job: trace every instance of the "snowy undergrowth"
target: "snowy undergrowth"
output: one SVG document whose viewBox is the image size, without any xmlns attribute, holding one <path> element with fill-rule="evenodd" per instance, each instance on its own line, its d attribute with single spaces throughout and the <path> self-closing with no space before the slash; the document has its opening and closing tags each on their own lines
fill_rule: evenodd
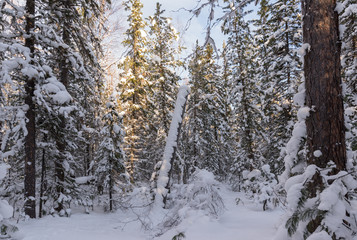
<svg viewBox="0 0 357 240">
<path fill-rule="evenodd" d="M 355 183 L 352 176 L 346 172 L 342 171 L 335 175 L 331 175 L 330 171 L 335 167 L 331 161 L 330 166 L 325 169 L 319 168 L 314 165 L 309 165 L 302 174 L 291 177 L 286 181 L 285 186 L 287 193 L 288 210 L 284 218 L 284 222 L 277 232 L 274 240 L 298 240 L 302 239 L 313 240 L 321 239 L 325 240 L 340 239 L 351 239 L 355 236 L 356 222 L 355 209 L 351 206 L 351 202 L 355 202 L 350 193 L 352 193 L 356 187 Z M 319 190 L 323 190 L 314 196 L 310 196 L 307 189 L 312 187 L 312 184 L 316 184 L 316 178 L 321 178 L 320 182 Z M 314 221 L 319 221 L 319 226 L 315 229 L 313 225 Z"/>
<path fill-rule="evenodd" d="M 168 199 L 167 212 L 162 222 L 157 225 L 158 229 L 156 234 L 157 236 L 161 235 L 168 230 L 176 226 L 189 216 L 194 212 L 197 214 L 204 216 L 208 216 L 216 218 L 224 211 L 224 204 L 222 198 L 219 193 L 220 185 L 214 178 L 212 173 L 205 170 L 199 170 L 198 168 L 191 178 L 189 184 L 175 185 L 171 188 L 171 192 Z"/>
<path fill-rule="evenodd" d="M 255 240 L 270 240 L 273 236 L 282 211 L 279 209 L 264 211 L 260 208 L 256 208 L 255 204 L 250 200 L 245 198 L 245 194 L 231 191 L 229 186 L 223 183 L 218 183 L 203 172 L 195 174 L 196 183 L 192 182 L 186 185 L 178 186 L 173 186 L 172 194 L 175 192 L 184 199 L 176 198 L 177 202 L 181 202 L 183 208 L 179 209 L 179 205 L 159 211 L 154 211 L 150 198 L 149 188 L 144 187 L 135 189 L 122 204 L 118 211 L 111 213 L 103 213 L 102 208 L 96 208 L 88 214 L 84 214 L 82 208 L 73 208 L 73 214 L 69 217 L 47 216 L 41 219 L 20 221 L 19 226 L 20 231 L 14 239 L 19 240 L 99 240 L 116 240 L 120 239 L 131 240 L 170 240 L 177 236 L 176 240 L 181 236 L 185 240 L 230 240 L 234 239 Z M 214 214 L 209 206 L 210 201 L 207 197 L 203 198 L 202 191 L 208 191 L 207 186 L 211 186 L 215 193 L 219 195 L 225 207 L 218 211 L 218 215 Z M 176 213 L 180 215 L 179 221 L 173 225 L 164 227 L 163 223 Z M 242 200 L 237 204 L 237 198 Z M 200 191 L 195 194 L 195 189 Z M 203 185 L 203 190 L 199 187 Z M 189 200 L 194 197 L 194 201 Z M 170 198 L 170 202 L 174 200 Z"/>
<path fill-rule="evenodd" d="M 224 210 L 224 203 L 222 198 L 219 193 L 220 183 L 214 179 L 214 175 L 209 171 L 197 169 L 191 178 L 188 184 L 176 184 L 171 187 L 167 200 L 166 208 L 162 208 L 162 205 L 159 205 L 152 201 L 149 188 L 140 188 L 136 189 L 128 196 L 127 201 L 120 206 L 124 214 L 129 214 L 133 217 L 127 221 L 129 222 L 137 221 L 141 223 L 143 229 L 149 233 L 153 238 L 160 236 L 169 230 L 179 225 L 185 219 L 193 215 L 212 218 L 217 218 Z"/>
<path fill-rule="evenodd" d="M 253 169 L 252 171 L 243 171 L 243 176 L 244 182 L 242 187 L 245 192 L 247 197 L 259 208 L 263 210 L 274 209 L 279 205 L 279 198 L 274 189 L 277 187 L 277 181 L 274 175 L 270 170 L 270 166 L 266 164 L 261 167 L 261 171 L 257 169 Z"/>
</svg>

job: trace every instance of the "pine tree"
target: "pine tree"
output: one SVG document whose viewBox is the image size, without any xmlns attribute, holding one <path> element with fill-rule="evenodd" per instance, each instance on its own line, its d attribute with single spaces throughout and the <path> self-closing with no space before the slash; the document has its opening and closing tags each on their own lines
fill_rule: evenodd
<svg viewBox="0 0 357 240">
<path fill-rule="evenodd" d="M 289 178 L 285 184 L 287 195 L 289 211 L 286 223 L 287 235 L 282 237 L 286 240 L 288 235 L 293 238 L 310 239 L 314 238 L 333 239 L 353 239 L 355 225 L 354 218 L 348 198 L 349 193 L 356 187 L 356 181 L 347 172 L 347 165 L 344 120 L 344 113 L 340 67 L 340 50 L 338 24 L 338 15 L 336 11 L 336 1 L 303 1 L 303 34 L 304 42 L 302 52 L 304 59 L 304 67 L 306 94 L 305 100 L 306 107 L 300 109 L 297 116 L 306 120 L 306 139 L 307 155 L 306 159 L 307 167 L 302 169 L 300 174 Z M 323 28 L 315 27 L 323 23 Z"/>
</svg>

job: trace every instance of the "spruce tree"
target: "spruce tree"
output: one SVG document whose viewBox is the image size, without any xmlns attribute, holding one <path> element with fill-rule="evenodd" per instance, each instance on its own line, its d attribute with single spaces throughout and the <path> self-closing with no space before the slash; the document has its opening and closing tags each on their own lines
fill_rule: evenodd
<svg viewBox="0 0 357 240">
<path fill-rule="evenodd" d="M 7 109 L 1 121 L 1 143 L 1 159 L 12 158 L 16 154 L 20 157 L 37 155 L 30 169 L 30 178 L 25 177 L 27 182 L 32 184 L 25 184 L 27 189 L 31 185 L 31 195 L 34 195 L 32 187 L 36 175 L 33 171 L 35 165 L 42 167 L 38 174 L 41 178 L 40 187 L 40 217 L 43 211 L 49 212 L 43 208 L 44 198 L 56 201 L 61 212 L 62 199 L 71 200 L 71 196 L 63 195 L 74 191 L 74 180 L 76 163 L 74 151 L 79 146 L 73 142 L 81 138 L 78 129 L 83 130 L 78 116 L 83 117 L 83 102 L 90 103 L 93 98 L 94 90 L 98 89 L 100 76 L 99 69 L 96 58 L 97 52 L 93 51 L 93 46 L 98 46 L 98 41 L 90 31 L 90 27 L 97 10 L 97 3 L 84 1 L 39 1 L 33 2 L 29 1 L 25 10 L 11 2 L 1 3 L 2 23 L 2 33 L 8 32 L 13 34 L 2 34 L 1 41 L 2 52 L 1 57 L 1 88 L 2 94 L 1 107 Z M 7 177 L 20 179 L 23 174 L 16 161 L 8 162 L 12 167 L 11 174 Z M 84 85 L 91 91 L 86 91 L 87 96 L 81 95 Z M 31 204 L 33 210 L 34 198 L 23 199 Z M 31 209 L 30 217 L 36 216 Z M 27 10 L 35 14 L 24 14 Z M 31 121 L 25 121 L 25 117 L 30 117 Z M 32 146 L 22 149 L 23 143 L 27 146 Z M 82 14 L 77 11 L 87 11 Z M 32 132 L 37 134 L 32 138 Z M 30 161 L 25 161 L 28 166 Z"/>
<path fill-rule="evenodd" d="M 191 93 L 187 102 L 187 114 L 184 121 L 181 144 L 179 148 L 181 157 L 185 163 L 184 168 L 184 181 L 185 183 L 196 167 L 209 170 L 213 172 L 219 172 L 220 166 L 218 148 L 218 134 L 219 128 L 218 123 L 215 118 L 217 96 L 218 72 L 218 66 L 214 60 L 213 47 L 209 44 L 204 48 L 200 47 L 197 42 L 189 65 Z"/>
<path fill-rule="evenodd" d="M 219 80 L 217 84 L 217 95 L 216 108 L 215 112 L 218 129 L 217 133 L 219 154 L 220 158 L 220 162 L 219 166 L 218 175 L 223 179 L 230 181 L 232 180 L 232 183 L 236 183 L 236 179 L 234 179 L 235 172 L 231 171 L 231 168 L 234 162 L 234 158 L 237 154 L 237 144 L 236 140 L 234 136 L 234 127 L 236 119 L 234 113 L 233 104 L 235 100 L 232 96 L 234 92 L 234 79 L 232 73 L 232 67 L 227 54 L 228 54 L 229 49 L 224 41 L 222 48 L 222 54 L 221 52 L 222 65 Z"/>
<path fill-rule="evenodd" d="M 148 37 L 148 63 L 150 71 L 150 77 L 151 89 L 149 99 L 149 119 L 150 117 L 149 131 L 150 139 L 146 147 L 148 153 L 147 158 L 150 159 L 147 163 L 146 167 L 152 171 L 156 163 L 161 160 L 172 117 L 178 86 L 178 82 L 180 78 L 176 72 L 178 67 L 182 66 L 182 62 L 178 60 L 178 56 L 181 52 L 181 48 L 178 43 L 178 34 L 171 23 L 171 19 L 163 16 L 164 12 L 161 8 L 161 4 L 157 3 L 156 7 L 156 11 L 154 15 L 149 17 L 150 29 Z"/>
<path fill-rule="evenodd" d="M 108 103 L 106 105 L 106 112 L 103 118 L 103 123 L 104 125 L 101 131 L 101 142 L 98 149 L 97 164 L 95 174 L 97 184 L 108 191 L 109 212 L 115 209 L 114 199 L 114 195 L 117 191 L 118 187 L 117 184 L 119 183 L 122 185 L 126 184 L 129 179 L 127 179 L 124 162 L 124 153 L 122 148 L 124 133 L 122 126 L 122 116 L 117 111 L 117 105 L 113 95 L 111 96 Z"/>
<path fill-rule="evenodd" d="M 348 156 L 349 165 L 355 165 L 354 161 L 351 159 L 355 159 L 357 147 L 357 140 L 355 128 L 357 121 L 355 111 L 353 110 L 357 103 L 356 101 L 357 87 L 356 83 L 357 81 L 357 37 L 356 14 L 351 10 L 355 4 L 355 1 L 345 0 L 347 1 L 340 1 L 338 9 L 337 9 L 340 14 L 340 22 L 345 28 L 342 32 L 341 30 L 342 36 L 341 40 L 342 42 L 341 56 L 342 76 L 343 81 L 345 84 L 345 95 L 346 113 L 349 124 L 345 125 L 348 130 L 346 134 L 347 146 L 349 151 Z"/>
<path fill-rule="evenodd" d="M 254 73 L 256 66 L 254 59 L 254 53 L 252 43 L 253 42 L 248 23 L 243 18 L 246 14 L 243 8 L 231 5 L 228 9 L 231 13 L 228 18 L 226 18 L 222 27 L 223 33 L 228 36 L 227 45 L 227 59 L 230 65 L 232 81 L 232 98 L 235 100 L 231 102 L 234 110 L 233 114 L 237 122 L 234 127 L 235 139 L 238 142 L 237 147 L 238 150 L 235 162 L 231 170 L 235 172 L 239 179 L 238 181 L 240 186 L 243 170 L 250 171 L 261 166 L 260 157 L 257 147 L 261 144 L 262 138 L 261 127 L 259 123 L 261 119 L 261 113 L 258 107 L 259 101 L 259 90 L 254 78 Z"/>
<path fill-rule="evenodd" d="M 343 74 L 344 80 L 347 84 L 349 88 L 353 91 L 353 95 L 357 93 L 356 77 L 357 67 L 357 36 L 356 17 L 356 13 L 352 9 L 356 3 L 352 0 L 347 0 L 343 1 L 340 1 L 338 10 L 340 14 L 340 20 L 341 24 L 343 24 L 345 28 L 343 32 L 342 39 L 343 44 L 342 45 L 342 60 Z"/>
<path fill-rule="evenodd" d="M 301 22 L 298 10 L 299 1 L 287 1 L 285 0 L 272 3 L 265 1 L 260 1 L 259 19 L 254 23 L 257 28 L 255 31 L 258 63 L 256 79 L 259 81 L 262 91 L 261 96 L 262 108 L 265 117 L 262 123 L 264 128 L 267 141 L 265 146 L 262 150 L 264 156 L 275 174 L 280 174 L 283 168 L 283 158 L 286 154 L 284 148 L 288 140 L 292 130 L 295 110 L 293 106 L 293 95 L 301 81 L 301 65 L 297 51 L 301 44 L 302 38 L 300 26 Z"/>
<path fill-rule="evenodd" d="M 125 2 L 125 9 L 130 12 L 128 18 L 129 28 L 126 32 L 126 38 L 123 43 L 126 48 L 126 54 L 124 60 L 119 66 L 123 71 L 120 77 L 119 85 L 120 93 L 120 97 L 125 113 L 123 123 L 126 133 L 124 140 L 125 144 L 124 149 L 128 158 L 128 171 L 132 180 L 139 178 L 139 174 L 135 176 L 136 172 L 145 171 L 147 169 L 137 169 L 138 163 L 143 164 L 148 161 L 145 157 L 144 150 L 147 130 L 149 129 L 147 117 L 148 113 L 147 108 L 148 105 L 147 100 L 150 90 L 148 81 L 149 73 L 147 69 L 148 65 L 147 60 L 145 56 L 147 51 L 146 45 L 147 43 L 145 28 L 146 24 L 142 18 L 142 14 L 141 10 L 143 6 L 139 0 L 129 0 Z"/>
<path fill-rule="evenodd" d="M 73 177 L 87 175 L 88 166 L 94 161 L 93 146 L 96 139 L 95 135 L 99 127 L 97 123 L 99 115 L 98 110 L 102 77 L 100 67 L 97 59 L 100 53 L 100 40 L 91 29 L 101 16 L 101 7 L 94 1 L 50 1 L 39 4 L 39 10 L 47 24 L 41 25 L 45 32 L 52 33 L 49 45 L 53 48 L 48 48 L 47 64 L 53 69 L 53 75 L 61 82 L 57 85 L 59 92 L 50 88 L 52 81 L 46 82 L 43 94 L 49 96 L 48 100 L 51 110 L 40 107 L 41 115 L 39 123 L 43 129 L 42 134 L 43 146 L 47 146 L 46 150 L 42 150 L 42 166 L 41 177 L 43 181 L 51 183 L 47 189 L 42 188 L 44 184 L 41 180 L 41 192 L 46 194 L 47 199 L 54 200 L 54 209 L 62 215 L 66 207 L 65 204 L 76 198 L 80 198 Z M 65 90 L 69 96 L 68 101 L 61 101 L 60 94 Z M 52 178 L 47 179 L 42 177 L 45 173 L 48 177 L 55 176 L 55 180 L 52 185 Z M 55 159 L 54 164 L 47 159 Z M 105 0 L 100 4 L 106 4 Z M 88 132 L 93 134 L 89 136 Z"/>
<path fill-rule="evenodd" d="M 26 131 L 25 116 L 26 107 L 23 101 L 23 81 L 21 71 L 21 62 L 25 67 L 27 62 L 16 56 L 22 56 L 27 50 L 23 45 L 23 41 L 18 38 L 21 34 L 24 24 L 16 21 L 18 14 L 22 15 L 25 10 L 8 4 L 4 1 L 0 1 L 0 161 L 3 165 L 5 161 L 10 168 L 6 171 L 7 175 L 1 176 L 2 195 L 5 196 L 10 205 L 14 207 L 13 212 L 22 211 L 24 199 L 23 192 L 23 179 L 18 178 L 23 175 L 24 143 L 24 135 Z"/>
<path fill-rule="evenodd" d="M 1 162 L 6 161 L 12 168 L 3 183 L 4 188 L 4 192 L 13 190 L 9 200 L 12 204 L 20 200 L 21 209 L 25 199 L 26 203 L 26 214 L 33 218 L 37 216 L 34 211 L 35 207 L 35 169 L 28 166 L 35 163 L 34 154 L 35 148 L 30 150 L 30 144 L 34 144 L 34 127 L 32 132 L 27 130 L 30 121 L 26 121 L 25 116 L 29 108 L 25 103 L 25 97 L 27 96 L 27 104 L 35 99 L 28 97 L 33 92 L 28 84 L 25 92 L 24 85 L 28 82 L 35 81 L 37 71 L 36 67 L 35 55 L 25 44 L 24 38 L 21 39 L 26 28 L 30 31 L 35 20 L 22 18 L 21 22 L 18 21 L 18 16 L 24 16 L 25 11 L 33 11 L 32 6 L 27 6 L 26 10 L 19 6 L 2 1 L 0 15 L 1 22 L 0 35 L 0 70 L 0 112 L 1 110 L 0 131 L 1 143 L 0 154 Z M 23 178 L 17 176 L 24 176 L 23 163 L 26 167 L 26 192 L 23 197 L 24 189 Z M 30 110 L 31 120 L 34 120 L 34 108 Z M 31 41 L 27 41 L 27 46 L 32 45 Z M 25 154 L 25 145 L 27 146 L 27 157 Z M 25 137 L 27 134 L 27 143 L 25 144 Z M 30 34 L 31 37 L 33 41 L 33 35 Z M 33 136 L 28 136 L 31 132 Z M 30 126 L 33 127 L 33 121 Z M 16 186 L 20 187 L 15 190 Z"/>
</svg>

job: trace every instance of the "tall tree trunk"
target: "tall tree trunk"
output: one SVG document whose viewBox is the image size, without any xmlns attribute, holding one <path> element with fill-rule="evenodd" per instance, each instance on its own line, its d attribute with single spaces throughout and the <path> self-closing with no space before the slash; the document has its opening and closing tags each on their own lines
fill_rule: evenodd
<svg viewBox="0 0 357 240">
<path fill-rule="evenodd" d="M 63 194 L 64 190 L 64 181 L 65 177 L 63 163 L 65 159 L 65 152 L 66 148 L 65 137 L 65 133 L 66 121 L 64 115 L 59 116 L 60 121 L 58 134 L 56 142 L 57 149 L 59 153 L 55 162 L 56 189 L 57 193 L 57 198 L 60 198 L 61 194 Z M 67 61 L 67 50 L 62 48 L 61 57 L 59 64 L 60 74 L 60 81 L 67 89 L 68 85 L 69 71 Z M 67 28 L 69 23 L 69 19 L 70 17 L 68 13 L 71 7 L 70 1 L 67 0 L 63 3 L 65 8 L 65 13 L 64 20 L 62 24 L 62 39 L 65 44 L 70 45 L 70 38 L 69 33 Z M 63 202 L 58 202 L 58 206 L 55 210 L 59 212 L 63 209 Z"/>
<path fill-rule="evenodd" d="M 305 44 L 309 44 L 306 50 L 304 66 L 306 93 L 306 103 L 310 110 L 310 116 L 306 119 L 307 133 L 307 145 L 308 149 L 307 158 L 307 162 L 309 165 L 313 164 L 321 168 L 326 168 L 328 162 L 333 161 L 336 166 L 330 173 L 332 175 L 346 169 L 346 151 L 345 138 L 344 115 L 340 69 L 340 48 L 338 14 L 334 10 L 336 6 L 336 0 L 302 0 L 303 17 L 303 39 Z M 321 175 L 317 172 L 312 178 L 312 182 L 307 184 L 309 194 L 309 198 L 314 198 L 324 187 Z M 318 216 L 307 225 L 310 232 L 314 232 L 321 224 L 321 218 Z"/>
<path fill-rule="evenodd" d="M 345 170 L 346 166 L 346 151 L 345 138 L 344 115 L 340 68 L 340 48 L 338 14 L 334 10 L 336 6 L 336 0 L 304 0 L 303 5 L 304 22 L 303 26 L 304 44 L 308 43 L 310 46 L 305 56 L 304 70 L 305 72 L 306 96 L 307 105 L 311 108 L 310 115 L 306 122 L 307 125 L 308 163 L 317 165 L 319 167 L 325 167 L 330 160 L 334 161 L 336 165 L 336 171 Z M 321 151 L 322 155 L 318 154 L 316 151 Z"/>
<path fill-rule="evenodd" d="M 35 104 L 33 100 L 34 96 L 35 82 L 35 77 L 27 77 L 25 88 L 26 95 L 25 100 L 25 104 L 29 107 L 25 115 L 27 119 L 26 126 L 28 132 L 25 138 L 25 165 L 24 188 L 24 192 L 25 202 L 24 206 L 25 214 L 32 218 L 36 218 L 36 203 L 35 199 L 36 189 L 36 173 L 35 164 L 36 142 L 35 108 Z M 28 36 L 25 41 L 25 46 L 30 49 L 31 55 L 33 56 L 35 49 L 35 40 L 34 36 L 31 32 L 33 31 L 35 23 L 35 0 L 26 0 L 26 33 Z M 29 64 L 33 64 L 32 60 Z"/>
</svg>

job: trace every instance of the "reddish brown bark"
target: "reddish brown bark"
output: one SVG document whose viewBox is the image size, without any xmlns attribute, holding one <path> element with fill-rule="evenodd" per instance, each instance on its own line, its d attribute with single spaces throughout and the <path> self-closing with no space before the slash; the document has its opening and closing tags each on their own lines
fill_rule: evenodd
<svg viewBox="0 0 357 240">
<path fill-rule="evenodd" d="M 303 39 L 305 44 L 309 44 L 304 59 L 304 66 L 306 93 L 306 103 L 310 110 L 310 116 L 306 119 L 307 133 L 307 148 L 308 146 L 307 161 L 308 164 L 314 164 L 321 168 L 326 168 L 329 161 L 333 161 L 336 166 L 329 174 L 335 174 L 342 170 L 346 170 L 346 150 L 345 139 L 344 112 L 342 90 L 340 58 L 341 47 L 339 37 L 339 32 L 338 15 L 335 11 L 336 4 L 336 0 L 302 0 L 303 20 Z M 316 197 L 319 192 L 323 191 L 325 185 L 319 172 L 316 172 L 311 181 L 307 183 L 308 197 L 311 198 Z M 315 231 L 321 224 L 322 216 L 318 215 L 307 224 L 307 230 L 311 233 Z"/>
<path fill-rule="evenodd" d="M 346 153 L 345 138 L 344 115 L 341 80 L 340 69 L 340 52 L 341 47 L 339 38 L 338 23 L 338 14 L 334 11 L 336 4 L 336 0 L 303 0 L 302 4 L 303 16 L 303 30 L 304 42 L 310 45 L 309 50 L 306 51 L 304 67 L 306 90 L 306 103 L 311 109 L 310 114 L 306 122 L 307 128 L 308 164 L 314 164 L 320 167 L 325 167 L 329 161 L 335 162 L 336 166 L 335 173 L 346 168 Z M 319 157 L 313 153 L 318 150 L 323 154 Z"/>
</svg>

